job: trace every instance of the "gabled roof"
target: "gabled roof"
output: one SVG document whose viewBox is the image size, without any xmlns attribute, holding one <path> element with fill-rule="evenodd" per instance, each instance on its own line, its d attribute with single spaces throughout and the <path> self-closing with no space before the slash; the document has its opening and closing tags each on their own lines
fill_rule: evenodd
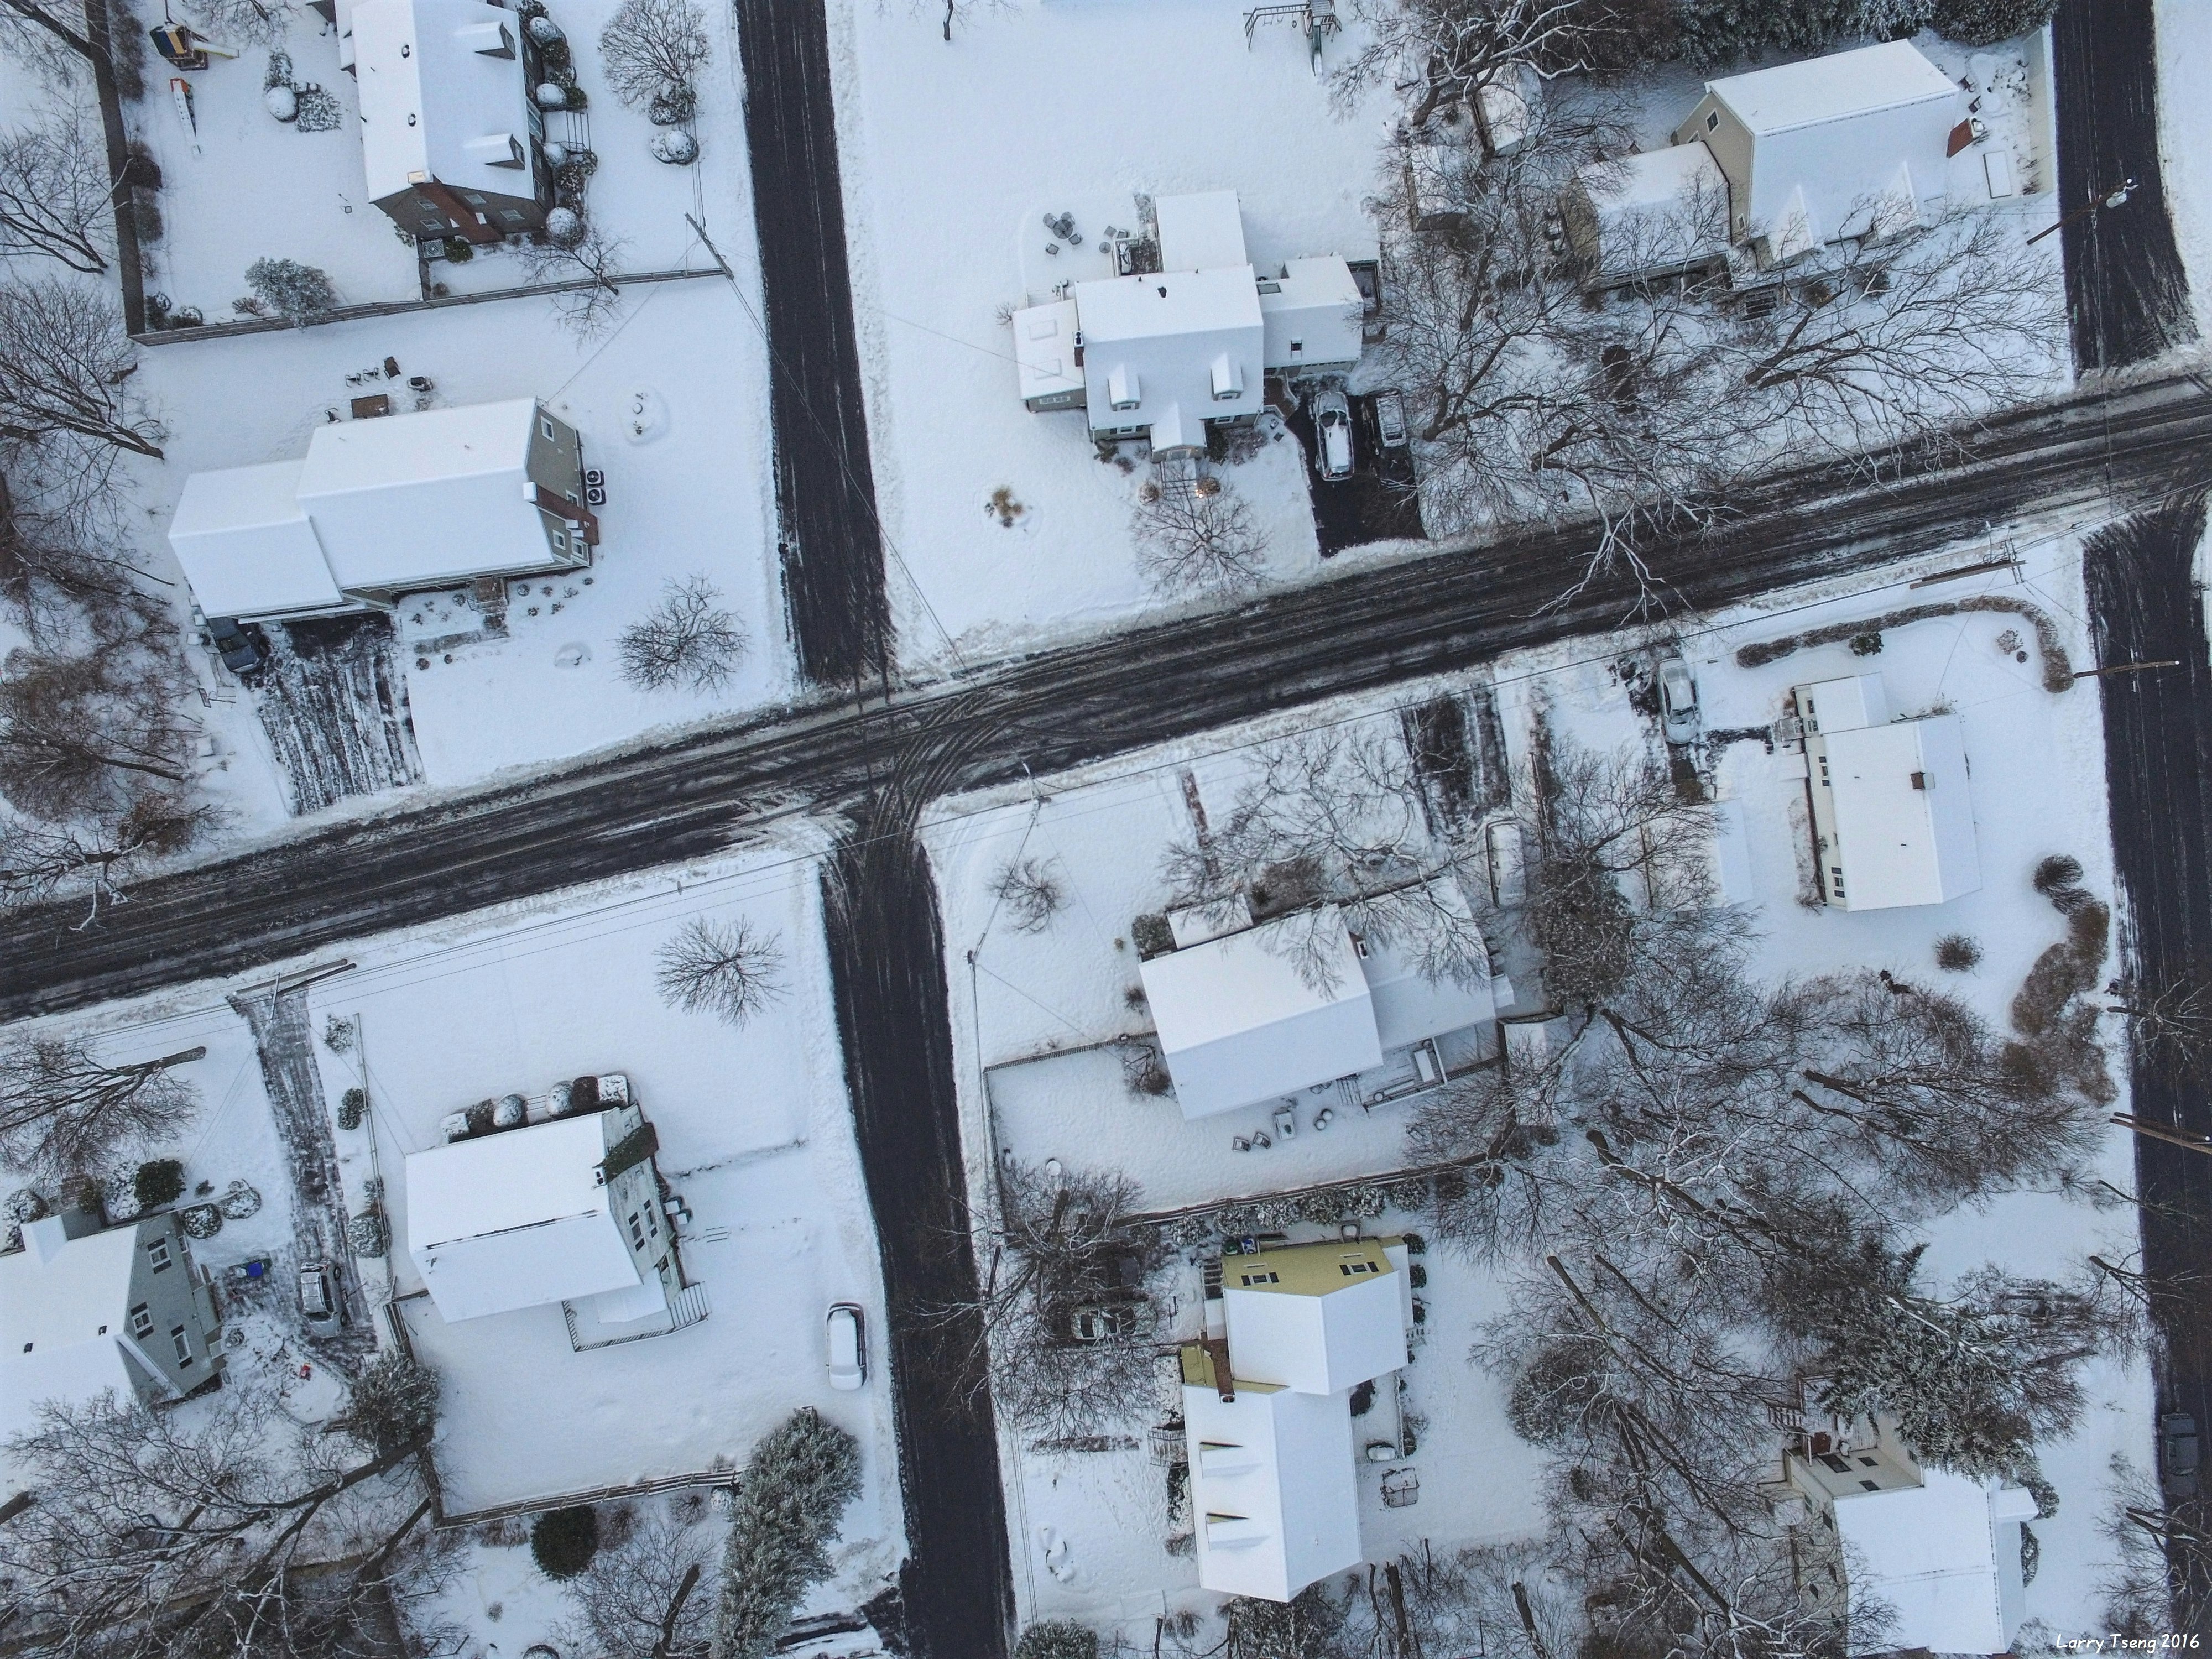
<svg viewBox="0 0 2212 1659">
<path fill-rule="evenodd" d="M 1957 86 L 1909 41 L 1894 41 L 1717 79 L 1706 86 L 1753 135 L 1762 136 L 1846 120 L 1871 112 L 1926 102 L 1948 102 L 1957 97 Z"/>
<path fill-rule="evenodd" d="M 636 1286 L 641 1278 L 623 1239 L 599 1172 L 623 1114 L 617 1109 L 477 1137 L 409 1155 L 405 1165 L 408 1249 L 442 1316 L 452 1322 Z"/>
<path fill-rule="evenodd" d="M 1375 1016 L 1361 963 L 1339 910 L 1330 906 L 1319 914 L 1292 916 L 1150 959 L 1139 970 L 1177 1099 L 1187 1118 L 1252 1103 L 1373 1067 L 1382 1060 Z M 1298 947 L 1310 935 L 1316 948 L 1308 978 L 1299 973 Z"/>
<path fill-rule="evenodd" d="M 1192 1384 L 1188 1358 L 1182 1398 L 1199 1579 L 1205 1589 L 1287 1602 L 1308 1584 L 1363 1560 L 1349 1396 L 1304 1395 L 1239 1382 L 1233 1401 L 1223 1401 L 1210 1381 Z"/>
<path fill-rule="evenodd" d="M 30 1238 L 24 1249 L 0 1257 L 0 1441 L 33 1426 L 38 1406 L 49 1399 L 82 1402 L 107 1389 L 127 1405 L 139 1385 L 124 1352 L 129 1297 L 141 1231 L 137 1224 L 129 1224 L 69 1238 L 53 1237 L 49 1249 Z"/>
<path fill-rule="evenodd" d="M 313 526 L 297 498 L 297 484 L 305 462 L 295 460 L 192 474 L 187 480 L 167 534 L 196 600 L 209 617 L 313 610 L 344 603 Z"/>
<path fill-rule="evenodd" d="M 1845 902 L 1853 910 L 1938 902 L 1978 889 L 1980 884 L 1970 787 L 1958 718 L 1953 714 L 1819 734 L 1811 741 L 1825 750 L 1826 782 L 1832 801 L 1837 846 L 1846 876 Z"/>
<path fill-rule="evenodd" d="M 517 14 L 477 0 L 357 0 L 352 9 L 355 67 L 359 94 L 364 167 L 372 200 L 404 192 L 419 175 L 457 189 L 527 197 L 533 191 L 529 105 Z"/>
<path fill-rule="evenodd" d="M 1223 1258 L 1222 1297 L 1231 1368 L 1240 1386 L 1247 1379 L 1304 1393 L 1328 1394 L 1350 1389 L 1407 1364 L 1408 1291 L 1405 1274 L 1383 1242 L 1363 1238 L 1291 1246 Z"/>
<path fill-rule="evenodd" d="M 1261 328 L 1261 319 L 1256 283 L 1249 264 L 1195 271 L 1164 272 L 1075 284 L 1070 291 L 1078 306 L 1087 352 L 1117 341 L 1162 337 L 1228 330 Z"/>
<path fill-rule="evenodd" d="M 1852 1595 L 1887 1604 L 1894 1620 L 1870 1644 L 1854 1638 L 1852 1652 L 1920 1649 L 1944 1654 L 1997 1654 L 2008 1650 L 2021 1620 L 2018 1522 L 2033 1514 L 2034 1501 L 2019 1488 L 1995 1488 L 1940 1468 L 1923 1468 L 1922 1486 L 1838 1498 L 1832 1506 L 1838 1533 L 1845 1547 Z"/>
</svg>

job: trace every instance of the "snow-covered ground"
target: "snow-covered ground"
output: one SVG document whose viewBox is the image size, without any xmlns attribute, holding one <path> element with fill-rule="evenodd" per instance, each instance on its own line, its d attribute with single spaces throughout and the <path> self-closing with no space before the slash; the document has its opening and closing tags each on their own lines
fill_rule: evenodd
<svg viewBox="0 0 2212 1659">
<path fill-rule="evenodd" d="M 1334 251 L 1357 258 L 1375 242 L 1361 203 L 1371 188 L 1389 99 L 1369 99 L 1340 116 L 1294 29 L 1261 27 L 1247 48 L 1241 11 L 1198 0 L 1151 0 L 1135 8 L 1020 1 L 975 10 L 944 42 L 934 15 L 899 3 L 830 9 L 845 206 L 878 506 L 893 553 L 890 576 L 906 662 L 1000 653 L 1048 635 L 1112 621 L 1157 603 L 1135 568 L 1128 525 L 1135 480 L 1099 463 L 1079 414 L 1030 415 L 1021 404 L 1002 307 L 1027 302 L 1020 248 L 1042 215 L 1089 202 L 1116 201 L 1133 219 L 1132 194 L 1236 189 L 1255 264 Z M 1263 523 L 1274 578 L 1309 577 L 1321 568 L 1296 447 L 1288 441 L 1226 476 Z M 1032 510 L 1021 529 L 1003 530 L 985 507 L 1002 485 Z"/>
<path fill-rule="evenodd" d="M 2063 935 L 2063 921 L 2028 884 L 2034 863 L 2052 852 L 2079 857 L 2092 891 L 2112 892 L 2096 683 L 2054 694 L 2042 689 L 2032 630 L 2015 615 L 1978 611 L 1894 628 L 1875 657 L 1824 645 L 1754 670 L 1735 663 L 1742 645 L 1918 604 L 1984 594 L 2029 603 L 2051 617 L 2077 665 L 2088 659 L 2077 535 L 2049 526 L 2016 532 L 2021 571 L 1910 588 L 1906 579 L 1990 556 L 1987 544 L 1936 554 L 1884 588 L 1803 590 L 1693 624 L 1680 635 L 1709 730 L 1771 726 L 1794 684 L 1879 670 L 1897 714 L 1951 708 L 1960 717 L 1972 774 L 1981 889 L 1941 906 L 1852 914 L 1799 903 L 1803 781 L 1758 740 L 1731 742 L 1715 763 L 1731 900 L 1747 907 L 1763 977 L 1877 967 L 1959 994 L 2002 1030 L 2011 996 L 2038 953 Z M 1160 1206 L 1262 1189 L 1237 1177 L 1263 1164 L 1309 1182 L 1393 1166 L 1389 1139 L 1309 1135 L 1266 1152 L 1208 1154 L 1189 1135 L 1227 1141 L 1231 1122 L 1184 1125 L 1171 1104 L 1123 1088 L 1117 1049 L 1086 1047 L 1146 1030 L 1129 924 L 1167 896 L 1160 854 L 1190 829 L 1181 775 L 1188 767 L 1212 816 L 1231 801 L 1250 746 L 1300 726 L 1370 720 L 1438 689 L 1411 684 L 1377 697 L 1216 733 L 1020 791 L 940 804 L 925 829 L 943 893 L 972 1178 L 982 1180 L 994 1146 L 1134 1174 Z M 1128 1425 L 1139 1445 L 1100 1452 L 1041 1451 L 1006 1437 L 1010 1522 L 1025 1617 L 1080 1616 L 1143 1632 L 1164 1607 L 1207 1607 L 1188 1558 L 1170 1554 L 1166 1475 L 1140 1442 L 1170 1403 L 1164 1387 L 1156 1413 Z M 1440 1544 L 1499 1538 L 1537 1522 L 1539 1456 L 1505 1425 L 1496 1382 L 1463 1359 L 1477 1325 L 1501 1307 L 1498 1279 L 1434 1250 L 1428 1255 L 1428 1340 L 1407 1376 L 1408 1407 L 1429 1419 L 1413 1466 L 1422 1478 L 1419 1504 L 1403 1511 L 1381 1508 L 1376 1472 L 1363 1469 L 1363 1530 L 1371 1558 L 1424 1537 Z M 2057 1516 L 2035 1524 L 2044 1552 L 2027 1610 L 2060 1633 L 2096 1629 L 2110 1458 L 2150 1463 L 2153 1394 L 2145 1368 L 2118 1358 L 2092 1362 L 2085 1379 L 2090 1406 L 2073 1437 L 2045 1449 L 2044 1464 L 2064 1499 Z M 1659 739 L 1613 668 L 1626 640 L 1577 641 L 1500 661 L 1492 675 L 1513 758 L 1522 757 L 1536 708 L 1573 742 L 1598 750 L 1653 750 Z M 1945 1218 L 1929 1231 L 1930 1268 L 1948 1276 L 1994 1260 L 2021 1273 L 2068 1276 L 2091 1251 L 2132 1249 L 2131 1212 L 2099 1212 L 2051 1194 L 2015 1194 Z M 1044 930 L 1018 931 L 991 890 L 1013 859 L 1042 860 L 1068 898 Z M 1935 939 L 1953 932 L 1973 937 L 1984 954 L 1972 974 L 1941 974 L 1932 959 Z M 2093 1173 L 2127 1190 L 2134 1166 L 2127 1134 L 2112 1128 Z M 1996 644 L 2008 628 L 2027 635 L 2028 663 Z M 1420 1224 L 1393 1213 L 1370 1230 Z"/>
<path fill-rule="evenodd" d="M 2191 288 L 2199 331 L 2212 337 L 2212 105 L 2199 92 L 2203 65 L 2212 59 L 2212 9 L 2195 0 L 2160 0 L 2155 8 L 2160 131 L 2159 161 L 2166 204 Z"/>
</svg>

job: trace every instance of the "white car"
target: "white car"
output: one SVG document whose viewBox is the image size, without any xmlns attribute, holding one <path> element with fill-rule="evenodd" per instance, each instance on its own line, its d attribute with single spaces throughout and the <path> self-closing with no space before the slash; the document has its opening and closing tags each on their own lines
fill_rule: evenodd
<svg viewBox="0 0 2212 1659">
<path fill-rule="evenodd" d="M 1348 402 L 1342 392 L 1332 389 L 1317 393 L 1314 400 L 1314 411 L 1320 450 L 1319 471 L 1322 479 L 1333 481 L 1349 477 L 1354 467 L 1352 431 Z"/>
<path fill-rule="evenodd" d="M 857 1304 L 840 1303 L 830 1307 L 826 1323 L 828 1375 L 831 1388 L 847 1392 L 862 1388 L 866 1377 L 866 1349 L 863 1311 Z"/>
<path fill-rule="evenodd" d="M 1686 665 L 1680 657 L 1669 657 L 1661 664 L 1658 675 L 1663 732 L 1666 742 L 1676 745 L 1687 744 L 1698 737 L 1701 722 L 1695 683 Z"/>
</svg>

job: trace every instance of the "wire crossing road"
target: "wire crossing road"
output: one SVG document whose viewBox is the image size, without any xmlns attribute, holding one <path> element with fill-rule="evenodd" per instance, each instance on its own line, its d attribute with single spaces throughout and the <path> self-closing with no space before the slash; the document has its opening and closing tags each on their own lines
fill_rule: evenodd
<svg viewBox="0 0 2212 1659">
<path fill-rule="evenodd" d="M 945 794 L 1042 775 L 1284 709 L 1478 665 L 1516 648 L 1607 631 L 1624 619 L 1636 596 L 1626 578 L 1607 577 L 1557 603 L 1580 573 L 1591 529 L 1579 523 L 1385 566 L 1237 605 L 1089 639 L 877 699 L 814 704 L 713 726 L 535 780 L 326 829 L 149 881 L 90 929 L 75 905 L 17 912 L 0 924 L 0 1021 L 67 1010 L 176 984 L 240 974 L 337 944 L 717 852 L 774 818 L 842 807 L 919 767 Z M 2033 516 L 2102 520 L 2212 478 L 2212 395 L 2184 376 L 2009 415 L 1973 437 L 1973 459 L 1948 467 L 1893 461 L 1896 481 L 1870 484 L 1864 463 L 1776 477 L 1718 530 L 1656 548 L 1650 562 L 1673 611 L 1715 608 L 1808 580 L 1863 571 Z"/>
</svg>

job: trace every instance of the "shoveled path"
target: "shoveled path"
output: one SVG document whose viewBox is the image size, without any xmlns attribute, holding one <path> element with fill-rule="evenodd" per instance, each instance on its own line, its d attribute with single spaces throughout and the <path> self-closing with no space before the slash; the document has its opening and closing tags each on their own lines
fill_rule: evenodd
<svg viewBox="0 0 2212 1659">
<path fill-rule="evenodd" d="M 1340 579 L 1080 641 L 880 699 L 804 708 L 715 726 L 543 778 L 329 828 L 145 883 L 94 929 L 70 931 L 80 915 L 64 906 L 0 919 L 0 1022 L 252 970 L 353 940 L 592 881 L 713 854 L 770 819 L 859 802 L 901 757 L 959 743 L 959 762 L 942 771 L 944 793 L 1006 783 L 1315 702 L 1481 664 L 1508 650 L 1604 631 L 1621 622 L 1635 595 L 1621 579 L 1597 581 L 1561 603 L 1589 543 L 1588 527 L 1572 524 L 1474 550 L 1353 569 Z M 2100 521 L 2212 477 L 2212 398 L 2184 378 L 2009 416 L 1976 440 L 1982 460 L 1876 487 L 1847 470 L 1779 478 L 1717 532 L 1656 550 L 1652 561 L 1674 607 L 1715 608 L 1808 580 L 1862 572 L 2037 515 Z"/>
</svg>

